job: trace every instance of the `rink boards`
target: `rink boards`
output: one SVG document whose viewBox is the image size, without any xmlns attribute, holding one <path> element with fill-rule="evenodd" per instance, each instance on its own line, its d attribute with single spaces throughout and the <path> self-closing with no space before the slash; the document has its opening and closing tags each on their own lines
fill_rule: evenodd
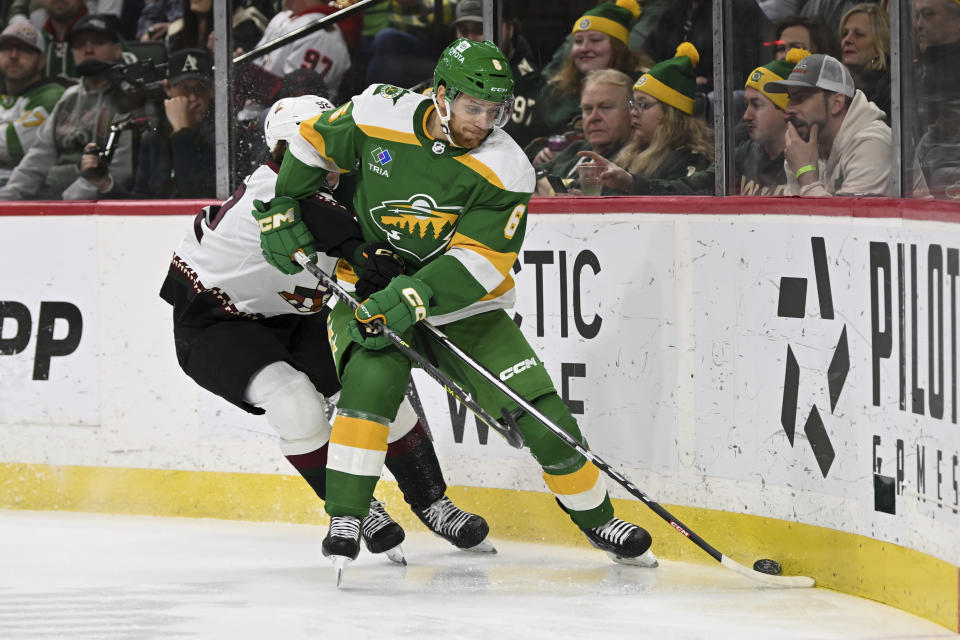
<svg viewBox="0 0 960 640">
<path fill-rule="evenodd" d="M 960 433 L 957 394 L 957 278 L 960 273 L 960 209 L 935 202 L 715 198 L 579 199 L 534 200 L 525 243 L 514 268 L 519 303 L 512 312 L 587 434 L 592 448 L 721 551 L 748 565 L 759 557 L 777 557 L 787 573 L 814 575 L 820 585 L 888 602 L 958 631 Z M 0 212 L 0 316 L 0 506 L 322 522 L 322 509 L 280 456 L 269 426 L 195 387 L 175 364 L 168 307 L 157 295 L 173 249 L 189 228 L 197 203 L 4 204 Z M 472 416 L 418 372 L 415 379 L 453 496 L 488 516 L 498 537 L 582 543 L 555 507 L 532 460 L 477 426 Z M 664 556 L 702 561 L 704 554 L 617 487 L 618 507 L 654 531 L 656 553 Z M 382 491 L 403 523 L 413 522 L 391 482 Z"/>
</svg>

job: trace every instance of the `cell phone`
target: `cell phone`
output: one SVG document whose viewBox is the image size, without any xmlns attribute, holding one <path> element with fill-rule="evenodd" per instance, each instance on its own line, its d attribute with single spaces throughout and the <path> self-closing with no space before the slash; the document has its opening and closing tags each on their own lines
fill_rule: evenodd
<svg viewBox="0 0 960 640">
<path fill-rule="evenodd" d="M 553 189 L 555 193 L 567 193 L 567 189 L 560 177 L 552 174 L 548 174 L 544 177 L 546 177 L 549 183 Z"/>
</svg>

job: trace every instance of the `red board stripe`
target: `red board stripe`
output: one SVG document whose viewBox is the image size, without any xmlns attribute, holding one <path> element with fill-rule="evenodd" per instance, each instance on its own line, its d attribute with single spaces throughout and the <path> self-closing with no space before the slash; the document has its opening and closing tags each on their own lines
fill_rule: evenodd
<svg viewBox="0 0 960 640">
<path fill-rule="evenodd" d="M 694 196 L 659 197 L 572 197 L 532 198 L 529 212 L 538 214 L 613 213 L 747 215 L 786 215 L 921 220 L 960 223 L 960 202 L 951 201 L 877 198 L 724 197 Z M 112 201 L 82 202 L 46 201 L 0 202 L 0 216 L 99 215 L 191 215 L 204 206 L 220 202 L 212 200 L 154 200 Z"/>
</svg>

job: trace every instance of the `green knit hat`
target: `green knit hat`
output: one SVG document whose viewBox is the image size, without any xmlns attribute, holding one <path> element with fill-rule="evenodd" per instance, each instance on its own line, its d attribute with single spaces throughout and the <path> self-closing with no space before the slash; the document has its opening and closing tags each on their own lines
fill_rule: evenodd
<svg viewBox="0 0 960 640">
<path fill-rule="evenodd" d="M 793 48 L 788 51 L 785 60 L 775 60 L 754 70 L 748 77 L 745 86 L 755 89 L 763 94 L 782 110 L 786 109 L 789 98 L 788 93 L 768 93 L 765 89 L 767 82 L 781 81 L 787 79 L 797 62 L 810 55 L 810 51 L 800 48 Z"/>
<path fill-rule="evenodd" d="M 691 42 L 683 42 L 678 47 L 674 58 L 658 63 L 636 81 L 632 90 L 645 93 L 689 115 L 693 115 L 694 99 L 696 83 L 694 70 L 699 61 L 699 53 Z"/>
<path fill-rule="evenodd" d="M 616 2 L 605 2 L 587 11 L 575 22 L 572 33 L 589 30 L 602 32 L 628 45 L 630 28 L 641 13 L 641 8 L 636 0 L 616 0 Z"/>
</svg>

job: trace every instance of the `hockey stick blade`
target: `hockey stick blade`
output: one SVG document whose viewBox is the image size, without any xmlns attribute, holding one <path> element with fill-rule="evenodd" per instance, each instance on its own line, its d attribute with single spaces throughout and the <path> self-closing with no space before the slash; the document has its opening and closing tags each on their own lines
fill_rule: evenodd
<svg viewBox="0 0 960 640">
<path fill-rule="evenodd" d="M 750 579 L 768 586 L 782 588 L 808 588 L 816 586 L 813 578 L 805 576 L 785 576 L 766 574 L 745 566 L 726 556 L 722 556 L 720 563 L 723 566 L 736 572 L 737 573 Z"/>
<path fill-rule="evenodd" d="M 508 424 L 501 423 L 475 401 L 470 394 L 404 341 L 402 337 L 378 320 L 373 320 L 374 327 L 380 330 L 401 353 L 414 362 L 448 392 L 456 398 L 490 428 L 499 433 L 510 446 L 518 449 L 523 447 L 523 439 L 519 430 Z M 354 310 L 361 304 L 335 280 L 321 269 L 302 251 L 298 250 L 294 255 L 298 263 L 314 276 L 338 298 Z"/>
</svg>

